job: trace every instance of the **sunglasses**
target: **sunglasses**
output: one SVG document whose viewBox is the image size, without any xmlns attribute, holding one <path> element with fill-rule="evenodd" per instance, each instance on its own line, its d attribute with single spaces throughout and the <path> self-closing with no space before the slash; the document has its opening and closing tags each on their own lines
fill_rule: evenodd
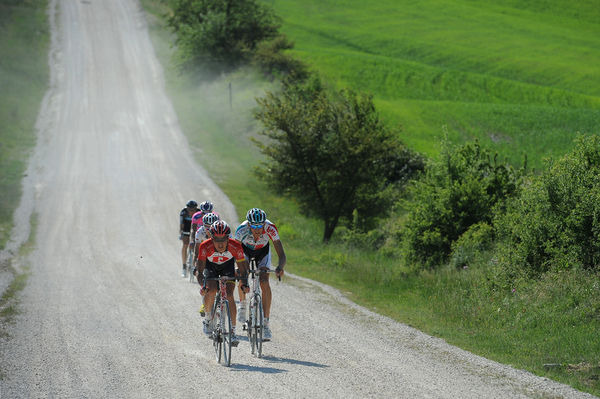
<svg viewBox="0 0 600 399">
<path fill-rule="evenodd" d="M 224 237 L 212 237 L 212 239 L 216 242 L 221 243 L 225 242 L 230 238 L 226 236 Z"/>
<path fill-rule="evenodd" d="M 255 224 L 257 225 L 250 224 L 250 228 L 255 229 L 259 229 L 265 226 L 263 225 L 265 224 Z"/>
</svg>

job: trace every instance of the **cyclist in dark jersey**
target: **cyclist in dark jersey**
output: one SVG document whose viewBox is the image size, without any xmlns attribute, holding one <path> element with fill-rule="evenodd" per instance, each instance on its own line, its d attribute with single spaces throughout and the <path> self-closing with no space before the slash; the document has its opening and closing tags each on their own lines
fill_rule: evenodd
<svg viewBox="0 0 600 399">
<path fill-rule="evenodd" d="M 180 212 L 180 220 L 179 239 L 182 240 L 182 250 L 181 252 L 183 268 L 182 271 L 182 277 L 186 277 L 186 265 L 188 246 L 189 248 L 190 236 L 191 224 L 194 213 L 198 212 L 198 206 L 197 201 L 191 200 L 187 202 L 185 209 L 184 207 Z"/>
</svg>

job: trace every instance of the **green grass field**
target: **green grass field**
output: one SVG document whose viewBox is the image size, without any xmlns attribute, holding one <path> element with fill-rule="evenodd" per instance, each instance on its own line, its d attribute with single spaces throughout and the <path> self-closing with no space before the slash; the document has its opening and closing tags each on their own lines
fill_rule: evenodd
<svg viewBox="0 0 600 399">
<path fill-rule="evenodd" d="M 12 220 L 14 209 L 18 206 L 21 194 L 20 183 L 27 164 L 29 152 L 35 143 L 35 123 L 41 102 L 48 85 L 48 55 L 49 31 L 46 19 L 46 10 L 47 2 L 43 0 L 14 1 L 0 0 L 0 182 L 0 249 L 4 248 L 13 224 Z"/>
<path fill-rule="evenodd" d="M 600 55 L 600 9 L 595 1 L 587 0 L 574 4 L 558 1 L 512 1 L 430 0 L 415 2 L 392 0 L 379 0 L 375 2 L 319 0 L 266 0 L 283 19 L 282 31 L 296 42 L 294 54 L 337 85 L 373 93 L 381 114 L 391 125 L 400 128 L 400 139 L 413 148 L 431 156 L 438 153 L 437 143 L 445 125 L 451 139 L 457 142 L 478 138 L 483 144 L 494 148 L 513 163 L 520 163 L 525 152 L 532 167 L 540 168 L 544 157 L 562 154 L 577 133 L 598 133 L 600 118 Z"/>
</svg>

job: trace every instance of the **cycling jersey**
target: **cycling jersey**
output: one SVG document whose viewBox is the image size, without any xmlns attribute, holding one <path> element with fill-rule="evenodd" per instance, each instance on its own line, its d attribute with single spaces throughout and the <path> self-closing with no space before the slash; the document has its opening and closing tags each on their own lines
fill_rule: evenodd
<svg viewBox="0 0 600 399">
<path fill-rule="evenodd" d="M 280 240 L 277 228 L 273 223 L 266 219 L 263 232 L 257 241 L 255 240 L 248 221 L 244 221 L 236 230 L 235 234 L 235 238 L 242 243 L 242 245 L 245 255 L 249 258 L 255 257 L 260 266 L 270 267 L 270 255 L 269 240 L 274 241 Z M 266 262 L 259 262 L 265 258 L 268 260 L 266 264 L 261 264 Z"/>
<path fill-rule="evenodd" d="M 187 208 L 183 208 L 180 213 L 180 225 L 183 224 L 183 230 L 182 230 L 184 235 L 189 235 L 191 227 L 192 215 L 188 215 Z"/>
<path fill-rule="evenodd" d="M 210 239 L 203 241 L 200 245 L 198 255 L 198 259 L 202 261 L 206 261 L 206 267 L 209 271 L 209 277 L 228 276 L 233 277 L 235 276 L 234 267 L 236 261 L 240 261 L 245 259 L 241 244 L 237 241 L 235 239 L 229 238 L 228 244 L 226 250 L 222 253 L 216 251 L 213 241 Z"/>
<path fill-rule="evenodd" d="M 196 230 L 195 239 L 195 243 L 201 243 L 206 240 L 210 238 L 210 237 L 207 230 L 204 225 L 202 225 Z"/>
</svg>

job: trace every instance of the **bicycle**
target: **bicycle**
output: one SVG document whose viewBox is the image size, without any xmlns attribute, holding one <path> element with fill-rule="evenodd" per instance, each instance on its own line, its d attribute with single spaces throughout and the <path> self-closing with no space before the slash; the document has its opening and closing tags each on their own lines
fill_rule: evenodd
<svg viewBox="0 0 600 399">
<path fill-rule="evenodd" d="M 195 278 L 194 273 L 195 266 L 194 265 L 195 258 L 194 255 L 195 251 L 194 250 L 194 245 L 196 244 L 190 244 L 188 248 L 188 256 L 186 266 L 186 274 L 188 274 L 190 283 L 194 283 Z"/>
<path fill-rule="evenodd" d="M 218 363 L 223 362 L 228 368 L 231 364 L 232 328 L 231 315 L 229 309 L 229 302 L 227 298 L 226 286 L 227 281 L 236 280 L 236 278 L 224 276 L 216 278 L 208 278 L 204 280 L 215 280 L 219 282 L 219 288 L 216 294 L 212 309 L 212 315 L 209 324 L 212 328 L 212 332 L 210 336 L 213 342 L 213 346 L 215 351 L 215 356 Z"/>
<path fill-rule="evenodd" d="M 259 278 L 262 273 L 274 273 L 274 271 L 264 270 L 258 269 L 255 258 L 251 258 L 249 262 L 249 277 L 250 293 L 248 319 L 244 324 L 243 328 L 247 331 L 248 336 L 251 347 L 251 353 L 258 357 L 262 357 L 263 332 L 264 318 Z"/>
</svg>

